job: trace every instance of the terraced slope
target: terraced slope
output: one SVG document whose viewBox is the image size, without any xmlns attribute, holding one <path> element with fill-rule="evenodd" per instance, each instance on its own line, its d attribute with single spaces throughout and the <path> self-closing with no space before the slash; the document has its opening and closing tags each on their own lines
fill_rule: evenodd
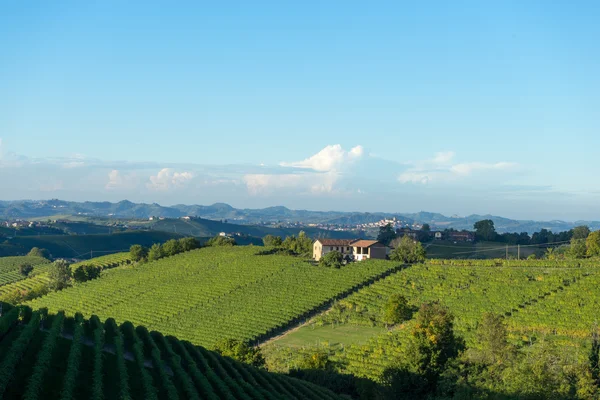
<svg viewBox="0 0 600 400">
<path fill-rule="evenodd" d="M 118 326 L 110 319 L 103 323 L 95 316 L 86 321 L 79 314 L 74 318 L 66 318 L 64 313 L 49 315 L 43 310 L 32 312 L 26 308 L 13 308 L 0 319 L 0 398 L 13 399 L 131 399 L 135 400 L 174 399 L 312 399 L 335 400 L 337 396 L 321 387 L 288 377 L 274 374 L 240 363 L 173 337 L 165 337 L 159 332 L 149 332 L 146 328 L 128 323 Z"/>
<path fill-rule="evenodd" d="M 28 264 L 34 267 L 33 271 L 31 271 L 30 275 L 35 275 L 44 272 L 49 262 L 47 259 L 39 257 L 23 256 L 16 256 L 12 257 L 0 257 L 0 287 L 15 282 L 28 278 L 19 272 L 20 265 L 24 264 Z"/>
<path fill-rule="evenodd" d="M 20 274 L 17 269 L 6 274 L 19 275 L 11 282 L 0 286 L 0 300 L 6 300 L 7 296 L 15 291 L 26 292 L 40 285 L 44 285 L 49 282 L 48 271 L 52 264 L 44 259 L 46 263 L 34 265 L 34 270 L 26 277 Z M 102 256 L 71 265 L 72 269 L 80 265 L 91 265 L 101 267 L 103 270 L 130 263 L 130 257 L 128 252 L 119 253 Z M 6 258 L 32 258 L 30 257 L 3 257 L 0 261 Z"/>
<path fill-rule="evenodd" d="M 30 305 L 35 308 L 47 307 L 53 312 L 64 310 L 69 315 L 80 312 L 87 316 L 95 314 L 103 318 L 112 317 L 121 322 L 128 321 L 191 341 L 195 344 L 211 347 L 215 341 L 224 338 L 234 338 L 244 340 L 259 340 L 303 319 L 312 312 L 328 304 L 332 299 L 343 296 L 372 281 L 399 268 L 397 263 L 376 260 L 352 264 L 340 269 L 331 269 L 317 266 L 295 257 L 280 255 L 260 255 L 257 247 L 239 247 L 235 248 L 204 248 L 135 267 L 115 270 L 103 277 L 32 301 Z"/>
<path fill-rule="evenodd" d="M 474 345 L 476 328 L 484 313 L 491 312 L 505 316 L 514 341 L 533 335 L 557 334 L 566 336 L 572 340 L 587 338 L 599 316 L 600 298 L 600 271 L 596 268 L 565 268 L 553 266 L 549 268 L 530 266 L 521 267 L 517 265 L 493 267 L 482 266 L 416 265 L 391 275 L 373 284 L 340 301 L 339 305 L 345 308 L 351 324 L 383 325 L 380 319 L 384 307 L 391 294 L 402 294 L 415 308 L 424 302 L 437 301 L 447 306 L 455 317 L 455 328 L 458 334 L 464 337 L 469 345 Z M 335 354 L 332 358 L 340 364 L 340 371 L 379 381 L 384 370 L 392 365 L 401 355 L 401 350 L 405 345 L 414 320 L 410 320 L 381 335 L 373 337 L 366 344 L 346 346 L 342 349 L 333 349 Z M 322 318 L 327 321 L 328 315 Z"/>
</svg>

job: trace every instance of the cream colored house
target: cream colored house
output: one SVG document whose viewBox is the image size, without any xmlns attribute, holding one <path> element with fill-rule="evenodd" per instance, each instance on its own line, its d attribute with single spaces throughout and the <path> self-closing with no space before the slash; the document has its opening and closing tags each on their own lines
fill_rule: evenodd
<svg viewBox="0 0 600 400">
<path fill-rule="evenodd" d="M 375 240 L 338 239 L 317 239 L 313 245 L 313 259 L 318 261 L 326 254 L 333 251 L 339 251 L 344 257 L 348 256 L 351 260 L 359 261 L 370 258 L 379 259 L 385 259 L 387 255 L 387 247 L 383 244 Z"/>
</svg>

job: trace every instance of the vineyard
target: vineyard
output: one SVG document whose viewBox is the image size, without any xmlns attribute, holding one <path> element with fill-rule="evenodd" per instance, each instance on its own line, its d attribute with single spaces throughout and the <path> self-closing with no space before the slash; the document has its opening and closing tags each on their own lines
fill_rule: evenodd
<svg viewBox="0 0 600 400">
<path fill-rule="evenodd" d="M 87 316 L 95 314 L 102 318 L 112 317 L 121 322 L 128 321 L 208 347 L 221 338 L 233 338 L 247 340 L 260 340 L 304 319 L 311 313 L 329 304 L 332 299 L 343 296 L 374 280 L 399 268 L 395 262 L 374 261 L 351 264 L 339 270 L 315 266 L 299 258 L 283 255 L 258 255 L 259 249 L 251 247 L 233 248 L 204 248 L 130 268 L 115 269 L 104 277 L 31 301 L 30 305 L 35 308 L 47 307 L 52 312 L 65 311 L 69 315 L 80 312 Z"/>
<path fill-rule="evenodd" d="M 45 399 L 119 399 L 123 400 L 186 399 L 337 399 L 336 395 L 318 386 L 292 378 L 270 373 L 235 361 L 173 337 L 166 337 L 157 332 L 150 332 L 144 327 L 125 323 L 119 326 L 111 318 L 103 323 L 95 316 L 86 321 L 79 313 L 73 318 L 66 317 L 64 313 L 50 315 L 44 310 L 33 311 L 23 306 L 6 311 L 0 319 L 0 398 Z"/>
<path fill-rule="evenodd" d="M 434 264 L 416 265 L 393 274 L 339 301 L 337 306 L 345 309 L 348 314 L 344 323 L 385 326 L 380 317 L 383 309 L 390 296 L 397 293 L 403 295 L 414 308 L 425 302 L 437 301 L 448 307 L 455 317 L 454 327 L 458 334 L 466 339 L 469 346 L 474 345 L 476 329 L 483 314 L 489 312 L 506 316 L 513 340 L 522 340 L 538 335 L 563 335 L 573 339 L 588 338 L 599 316 L 600 304 L 600 271 L 582 266 L 564 265 L 542 266 L 541 261 L 525 261 L 520 267 L 514 260 L 511 266 L 499 266 L 492 260 L 484 261 L 485 266 L 471 266 L 472 260 L 449 260 Z M 409 335 L 414 320 L 410 320 L 381 335 L 373 336 L 366 344 L 327 349 L 333 352 L 332 360 L 338 363 L 340 371 L 377 381 L 381 379 L 382 373 L 398 359 Z M 323 321 L 332 322 L 331 312 L 321 317 Z"/>
<path fill-rule="evenodd" d="M 5 285 L 28 278 L 19 272 L 19 266 L 23 264 L 30 264 L 34 269 L 28 274 L 32 276 L 43 272 L 48 268 L 49 261 L 41 257 L 23 256 L 17 256 L 13 257 L 0 257 L 0 289 Z"/>
<path fill-rule="evenodd" d="M 5 299 L 6 295 L 15 291 L 20 291 L 25 292 L 31 290 L 37 286 L 49 283 L 48 270 L 52 265 L 47 260 L 34 257 L 2 257 L 0 261 L 10 259 L 27 259 L 35 258 L 39 260 L 44 260 L 45 263 L 35 265 L 33 271 L 26 277 L 18 273 L 18 267 L 6 273 L 7 281 L 6 284 L 0 285 L 0 300 Z M 103 270 L 130 263 L 129 253 L 117 253 L 91 259 L 83 262 L 72 264 L 72 270 L 81 265 L 91 265 L 99 267 Z M 7 280 L 13 275 L 14 277 L 12 281 Z M 5 277 L 4 272 L 0 277 Z"/>
</svg>

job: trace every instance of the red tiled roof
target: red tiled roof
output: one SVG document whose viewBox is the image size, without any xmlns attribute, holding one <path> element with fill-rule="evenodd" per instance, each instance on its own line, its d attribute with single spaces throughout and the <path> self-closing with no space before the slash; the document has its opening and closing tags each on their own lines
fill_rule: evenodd
<svg viewBox="0 0 600 400">
<path fill-rule="evenodd" d="M 382 245 L 381 243 L 376 240 L 356 240 L 358 241 L 354 241 L 350 244 L 354 247 L 364 247 L 362 248 L 370 247 L 376 244 L 378 244 Z"/>
<path fill-rule="evenodd" d="M 355 239 L 317 239 L 322 245 L 327 246 L 350 246 L 351 243 L 355 241 Z"/>
</svg>

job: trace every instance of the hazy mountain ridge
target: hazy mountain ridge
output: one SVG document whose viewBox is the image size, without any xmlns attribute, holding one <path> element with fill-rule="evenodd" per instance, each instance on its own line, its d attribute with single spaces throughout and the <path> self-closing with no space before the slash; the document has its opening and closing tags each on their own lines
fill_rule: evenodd
<svg viewBox="0 0 600 400">
<path fill-rule="evenodd" d="M 593 229 L 600 229 L 600 221 L 565 221 L 555 220 L 549 221 L 517 220 L 496 216 L 475 214 L 463 217 L 453 216 L 449 217 L 439 213 L 428 212 L 408 213 L 384 213 L 293 210 L 283 206 L 268 207 L 261 209 L 238 209 L 224 203 L 217 203 L 210 205 L 189 205 L 179 204 L 172 206 L 163 206 L 156 204 L 135 203 L 125 200 L 117 203 L 105 202 L 73 202 L 54 199 L 37 201 L 31 200 L 9 201 L 0 201 L 0 219 L 19 219 L 35 218 L 58 215 L 83 215 L 99 217 L 130 218 L 146 219 L 152 216 L 175 218 L 186 216 L 193 216 L 216 220 L 226 220 L 240 224 L 255 224 L 277 222 L 315 224 L 358 225 L 396 217 L 407 224 L 420 223 L 428 223 L 435 229 L 453 228 L 458 229 L 472 229 L 474 223 L 483 219 L 493 219 L 498 232 L 534 232 L 544 228 L 555 232 L 567 230 L 579 225 L 588 225 Z"/>
</svg>

